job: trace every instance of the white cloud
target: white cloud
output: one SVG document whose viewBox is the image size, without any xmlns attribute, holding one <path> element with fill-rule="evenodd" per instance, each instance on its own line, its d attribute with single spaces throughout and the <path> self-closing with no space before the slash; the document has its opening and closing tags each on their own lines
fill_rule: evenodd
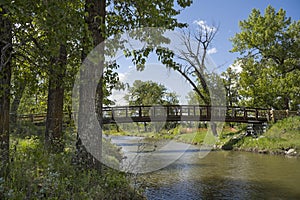
<svg viewBox="0 0 300 200">
<path fill-rule="evenodd" d="M 216 27 L 212 26 L 209 26 L 206 21 L 202 20 L 195 20 L 194 23 L 198 25 L 201 29 L 206 30 L 210 30 L 214 32 L 215 30 L 216 32 Z"/>
<path fill-rule="evenodd" d="M 118 73 L 119 79 L 122 83 L 123 82 L 126 81 L 127 77 L 127 73 L 119 73 L 121 72 Z"/>
<path fill-rule="evenodd" d="M 210 56 L 210 54 L 214 54 L 217 53 L 217 49 L 216 48 L 212 48 L 207 51 L 207 52 Z"/>
</svg>

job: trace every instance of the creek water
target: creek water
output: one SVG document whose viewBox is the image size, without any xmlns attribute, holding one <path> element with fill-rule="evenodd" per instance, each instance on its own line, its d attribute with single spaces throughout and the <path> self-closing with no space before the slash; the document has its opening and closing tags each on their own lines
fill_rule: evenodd
<svg viewBox="0 0 300 200">
<path fill-rule="evenodd" d="M 195 146 L 190 146 L 178 159 L 161 169 L 140 175 L 139 180 L 140 184 L 146 186 L 145 195 L 149 200 L 168 199 L 172 200 L 179 199 L 273 199 L 300 199 L 300 158 L 290 158 L 282 156 L 267 155 L 245 152 L 221 151 L 211 151 L 205 156 L 199 157 L 199 148 Z M 179 151 L 168 151 L 159 159 L 167 158 Z M 130 143 L 131 138 L 126 137 L 127 144 Z M 136 144 L 136 138 L 132 138 L 132 142 Z M 119 141 L 123 138 L 118 137 Z"/>
</svg>

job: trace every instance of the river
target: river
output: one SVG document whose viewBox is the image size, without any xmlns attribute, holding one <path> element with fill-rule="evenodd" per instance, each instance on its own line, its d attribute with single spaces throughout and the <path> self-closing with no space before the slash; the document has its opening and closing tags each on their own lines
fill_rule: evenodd
<svg viewBox="0 0 300 200">
<path fill-rule="evenodd" d="M 278 199 L 300 199 L 300 159 L 281 156 L 258 154 L 246 152 L 220 151 L 212 151 L 202 158 L 199 157 L 198 147 L 194 146 L 190 146 L 190 148 L 184 151 L 180 158 L 160 170 L 142 174 L 139 178 L 139 184 L 146 186 L 145 195 L 149 200 L 168 199 L 172 200 L 179 199 Z M 177 151 L 172 150 L 163 155 L 167 160 Z M 130 138 L 126 137 L 127 144 L 131 142 Z M 136 138 L 132 138 L 132 143 L 136 143 Z"/>
</svg>

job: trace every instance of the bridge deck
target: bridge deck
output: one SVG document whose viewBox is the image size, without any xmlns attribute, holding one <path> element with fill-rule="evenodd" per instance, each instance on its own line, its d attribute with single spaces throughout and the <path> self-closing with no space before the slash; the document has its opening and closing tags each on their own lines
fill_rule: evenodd
<svg viewBox="0 0 300 200">
<path fill-rule="evenodd" d="M 129 106 L 107 107 L 103 107 L 103 123 L 106 124 L 140 122 L 165 122 L 188 121 L 222 121 L 229 122 L 252 123 L 263 123 L 272 120 L 276 121 L 285 118 L 285 117 L 297 115 L 297 111 L 276 110 L 272 111 L 264 108 L 236 107 L 205 106 L 197 105 L 169 105 L 167 106 Z M 44 124 L 46 117 L 46 112 L 41 114 L 35 114 L 17 115 L 19 121 L 30 121 L 39 124 Z M 64 113 L 64 117 L 67 121 L 71 120 L 71 113 Z M 73 117 L 77 119 L 77 114 L 73 112 Z"/>
<path fill-rule="evenodd" d="M 111 107 L 107 107 L 103 108 L 103 124 L 118 123 L 143 122 L 158 122 L 165 121 L 169 122 L 182 121 L 216 121 L 252 123 L 260 123 L 268 121 L 269 117 L 269 110 L 260 108 L 232 107 L 217 107 L 193 105 L 170 105 L 166 106 L 131 106 Z"/>
</svg>

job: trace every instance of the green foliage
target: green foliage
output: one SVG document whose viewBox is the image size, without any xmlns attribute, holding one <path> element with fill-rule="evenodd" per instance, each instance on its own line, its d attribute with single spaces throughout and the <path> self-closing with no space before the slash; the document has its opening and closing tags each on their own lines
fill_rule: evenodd
<svg viewBox="0 0 300 200">
<path fill-rule="evenodd" d="M 89 47 L 85 50 L 89 51 L 93 48 L 91 35 L 87 32 L 87 37 L 83 40 L 84 35 L 87 30 L 87 25 L 84 20 L 87 13 L 84 12 L 84 2 L 80 1 L 42 1 L 40 2 L 29 0 L 27 1 L 5 1 L 4 3 L 11 13 L 9 17 L 12 22 L 17 25 L 13 27 L 15 56 L 13 60 L 15 67 L 13 73 L 13 94 L 18 92 L 18 83 L 25 84 L 27 88 L 20 107 L 20 113 L 24 112 L 29 113 L 32 109 L 35 112 L 45 111 L 47 95 L 48 79 L 50 75 L 58 74 L 64 85 L 66 97 L 65 102 L 71 104 L 71 92 L 73 85 L 75 76 L 81 63 L 83 47 Z M 155 27 L 160 26 L 167 27 L 172 29 L 178 26 L 181 27 L 185 25 L 177 21 L 178 20 L 174 17 L 180 13 L 180 9 L 189 6 L 193 1 L 178 1 L 178 5 L 175 6 L 175 1 L 152 1 L 148 2 L 142 1 L 107 1 L 107 10 L 105 31 L 101 30 L 103 35 L 108 38 L 129 29 L 145 27 Z M 119 64 L 114 63 L 112 64 L 107 64 L 104 71 L 104 104 L 109 105 L 114 103 L 107 98 L 111 93 L 112 88 L 120 87 L 118 75 L 115 71 Z M 68 55 L 67 61 L 65 66 L 59 66 L 55 60 L 60 52 L 59 45 L 65 45 Z M 136 37 L 144 40 L 143 35 Z M 123 43 L 119 42 L 120 48 L 125 48 L 121 45 Z M 68 106 L 63 106 L 65 110 L 69 109 Z M 107 51 L 114 51 L 117 49 L 110 49 Z M 107 52 L 111 55 L 114 52 Z M 144 52 L 143 56 L 147 56 Z"/>
<path fill-rule="evenodd" d="M 207 129 L 200 129 L 196 131 L 191 133 L 187 133 L 183 134 L 178 137 L 178 141 L 179 141 L 192 144 L 202 144 L 207 133 Z"/>
<path fill-rule="evenodd" d="M 239 98 L 238 89 L 239 89 L 238 86 L 239 77 L 237 71 L 235 70 L 231 67 L 228 67 L 226 71 L 221 74 L 222 78 L 223 78 L 223 82 L 226 92 L 226 99 L 227 105 L 232 106 L 237 106 Z"/>
<path fill-rule="evenodd" d="M 42 140 L 38 136 L 27 137 L 23 139 L 18 137 L 17 135 L 13 135 L 11 143 L 11 158 L 13 159 L 10 165 L 10 173 L 7 181 L 0 177 L 0 190 L 4 195 L 5 199 L 140 199 L 141 197 L 134 193 L 130 187 L 125 174 L 106 168 L 102 174 L 92 169 L 81 170 L 74 165 L 72 165 L 72 159 L 74 155 L 72 148 L 66 148 L 63 153 L 55 154 L 51 154 L 45 150 Z"/>
<path fill-rule="evenodd" d="M 179 102 L 176 93 L 172 92 L 168 92 L 166 87 L 160 84 L 150 81 L 146 81 L 144 82 L 140 80 L 136 80 L 133 84 L 133 86 L 129 88 L 129 94 L 128 94 L 124 97 L 129 103 L 129 105 L 163 105 L 178 104 Z"/>
<path fill-rule="evenodd" d="M 192 1 L 190 0 L 178 0 L 178 5 L 174 5 L 176 1 L 172 0 L 159 0 L 147 1 L 137 0 L 139 1 L 131 0 L 125 0 L 127 1 L 120 0 L 115 1 L 108 1 L 107 4 L 108 9 L 107 12 L 107 34 L 112 35 L 121 31 L 128 30 L 136 28 L 149 27 L 161 27 L 169 29 L 173 29 L 176 27 L 182 27 L 186 24 L 177 21 L 175 17 L 179 14 L 181 9 L 185 8 L 191 5 Z"/>
<path fill-rule="evenodd" d="M 281 8 L 277 13 L 273 7 L 268 6 L 262 16 L 259 10 L 253 9 L 248 19 L 240 22 L 241 32 L 236 34 L 232 39 L 233 45 L 232 52 L 239 52 L 242 57 L 238 59 L 236 63 L 242 67 L 239 84 L 242 88 L 238 91 L 243 98 L 245 105 L 252 106 L 273 107 L 277 109 L 296 109 L 300 101 L 300 95 L 299 91 L 300 79 L 299 60 L 300 56 L 299 52 L 300 42 L 299 38 L 300 21 L 292 21 L 291 18 L 286 17 L 286 12 Z"/>
<path fill-rule="evenodd" d="M 104 38 L 108 38 L 124 31 L 136 28 L 161 26 L 171 29 L 186 26 L 175 18 L 183 8 L 191 5 L 192 0 L 182 0 L 172 1 L 166 0 L 144 1 L 128 0 L 106 1 L 106 16 L 94 16 L 90 24 L 86 23 L 85 18 L 88 14 L 84 10 L 88 3 L 94 1 L 83 1 L 79 0 L 67 1 L 54 0 L 50 1 L 19 0 L 13 1 L 3 0 L 1 4 L 1 13 L 6 8 L 9 14 L 5 13 L 12 25 L 13 43 L 13 55 L 12 59 L 13 67 L 12 94 L 13 99 L 21 100 L 15 108 L 22 113 L 33 113 L 49 111 L 50 115 L 60 113 L 62 107 L 67 111 L 71 111 L 71 92 L 76 74 L 82 61 L 88 52 L 94 47 L 93 42 L 99 40 L 86 32 L 94 22 L 98 22 L 101 17 L 106 18 L 104 27 L 92 27 Z M 40 136 L 20 139 L 13 136 L 11 150 L 10 180 L 4 180 L 0 177 L 0 195 L 4 194 L 6 199 L 14 199 L 132 199 L 124 174 L 118 174 L 109 171 L 103 174 L 91 170 L 81 171 L 70 164 L 74 153 L 74 146 L 65 148 L 63 152 L 55 154 L 50 154 L 44 149 L 43 140 Z M 109 96 L 113 87 L 121 87 L 115 69 L 119 66 L 115 64 L 108 64 L 104 72 L 105 91 L 103 96 Z M 143 63 L 150 51 L 146 50 L 141 56 L 136 56 L 136 63 Z M 176 102 L 176 95 L 169 93 L 164 97 L 166 102 Z M 30 134 L 30 125 L 25 128 L 14 127 L 16 132 L 20 131 Z M 148 37 L 144 35 L 137 35 L 136 39 L 143 39 Z M 25 85 L 24 93 L 21 93 L 20 85 Z M 62 99 L 57 97 L 64 97 L 65 105 L 61 106 Z M 50 93 L 58 91 L 62 92 L 55 96 Z M 53 100 L 47 109 L 47 96 L 49 101 Z M 111 104 L 108 99 L 104 104 Z M 114 154 L 110 158 L 114 161 Z M 59 118 L 60 114 L 54 117 Z M 159 39 L 160 34 L 156 34 Z M 10 88 L 10 84 L 5 87 Z M 61 126 L 56 126 L 55 130 Z M 70 141 L 64 141 L 66 144 Z M 160 33 L 164 32 L 163 28 Z"/>
</svg>

